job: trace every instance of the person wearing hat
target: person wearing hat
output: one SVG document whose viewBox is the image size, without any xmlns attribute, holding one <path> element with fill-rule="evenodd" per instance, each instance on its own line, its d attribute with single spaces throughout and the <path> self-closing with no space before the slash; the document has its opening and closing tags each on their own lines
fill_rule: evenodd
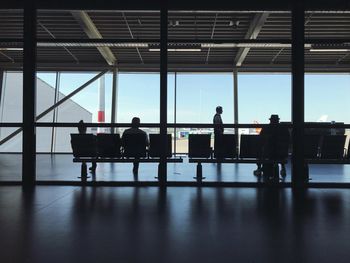
<svg viewBox="0 0 350 263">
<path fill-rule="evenodd" d="M 288 129 L 279 125 L 280 124 L 279 120 L 281 120 L 277 114 L 272 114 L 270 118 L 270 124 L 266 127 L 262 128 L 260 135 L 263 139 L 262 140 L 262 152 L 260 153 L 263 158 L 278 159 L 276 160 L 285 158 L 281 152 L 279 148 L 280 148 L 282 144 L 289 143 L 289 134 Z M 264 172 L 264 168 L 261 163 L 257 163 L 258 167 L 254 172 L 254 175 L 260 176 Z M 282 177 L 286 177 L 286 172 L 285 165 L 281 162 L 281 171 L 280 173 Z M 265 164 L 265 169 L 270 168 L 269 164 Z"/>
</svg>

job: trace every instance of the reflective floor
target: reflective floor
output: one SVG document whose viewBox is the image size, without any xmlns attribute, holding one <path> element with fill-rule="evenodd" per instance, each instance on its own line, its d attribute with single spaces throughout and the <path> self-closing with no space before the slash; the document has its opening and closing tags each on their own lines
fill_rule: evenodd
<svg viewBox="0 0 350 263">
<path fill-rule="evenodd" d="M 294 192 L 290 189 L 248 188 L 224 188 L 168 187 L 165 191 L 155 187 L 84 187 L 62 186 L 37 186 L 34 191 L 23 192 L 21 186 L 0 186 L 0 193 L 0 262 L 185 262 L 349 262 L 350 210 L 350 191 L 338 189 L 310 189 L 305 192 Z"/>
<path fill-rule="evenodd" d="M 58 154 L 54 155 L 44 154 L 37 154 L 37 179 L 42 180 L 67 181 L 65 180 L 80 181 L 80 164 L 72 163 L 72 155 L 68 154 Z M 142 181 L 157 181 L 157 164 L 153 163 L 140 163 L 139 174 L 137 178 L 134 177 L 132 171 L 132 164 L 124 163 L 106 163 L 97 165 L 96 178 L 91 178 L 88 180 L 107 181 L 131 181 L 135 180 Z M 256 164 L 203 164 L 203 175 L 207 178 L 203 181 L 214 182 L 212 181 L 231 182 L 256 182 L 260 179 L 252 174 L 256 168 Z M 310 172 L 311 182 L 350 182 L 350 165 L 310 165 Z M 12 181 L 21 180 L 21 155 L 17 154 L 0 154 L 0 181 Z M 195 181 L 194 177 L 196 173 L 196 164 L 188 163 L 188 159 L 184 159 L 184 163 L 168 163 L 168 181 Z M 291 182 L 291 177 L 290 164 L 286 164 L 287 172 L 286 182 Z"/>
</svg>

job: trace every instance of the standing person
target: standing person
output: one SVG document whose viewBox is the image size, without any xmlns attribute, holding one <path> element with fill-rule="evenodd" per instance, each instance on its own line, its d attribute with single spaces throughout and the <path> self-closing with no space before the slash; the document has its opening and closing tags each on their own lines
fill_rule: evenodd
<svg viewBox="0 0 350 263">
<path fill-rule="evenodd" d="M 221 116 L 222 112 L 223 114 L 223 109 L 221 106 L 217 106 L 216 109 L 216 113 L 213 118 L 214 130 L 214 150 L 217 156 L 218 152 L 219 148 L 220 150 L 221 139 L 224 132 L 223 122 Z M 220 153 L 219 154 L 220 156 Z"/>
<path fill-rule="evenodd" d="M 122 139 L 123 145 L 124 143 L 124 139 L 123 139 L 125 134 L 144 134 L 145 136 L 145 140 L 146 146 L 149 146 L 149 142 L 147 133 L 139 128 L 140 126 L 140 118 L 136 117 L 134 117 L 131 122 L 131 128 L 125 130 L 123 134 Z M 136 159 L 133 164 L 133 173 L 136 174 L 138 173 L 139 163 Z"/>
<path fill-rule="evenodd" d="M 86 134 L 87 130 L 87 128 L 83 120 L 80 120 L 78 123 L 78 130 L 79 134 Z M 92 166 L 88 169 L 93 173 L 95 173 L 97 165 L 96 162 L 92 162 Z"/>
</svg>

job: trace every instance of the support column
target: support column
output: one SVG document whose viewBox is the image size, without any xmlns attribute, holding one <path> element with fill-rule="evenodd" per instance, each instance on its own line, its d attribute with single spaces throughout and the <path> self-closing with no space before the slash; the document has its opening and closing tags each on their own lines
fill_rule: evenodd
<svg viewBox="0 0 350 263">
<path fill-rule="evenodd" d="M 292 158 L 292 186 L 301 186 L 305 183 L 304 158 L 304 147 L 303 149 L 304 141 L 304 7 L 301 1 L 296 1 L 293 6 L 292 15 L 292 121 L 293 125 L 292 140 L 293 153 Z"/>
<path fill-rule="evenodd" d="M 114 124 L 116 123 L 117 117 L 117 110 L 118 92 L 118 68 L 115 67 L 113 70 L 112 90 L 112 98 L 111 117 L 111 123 Z M 111 132 L 112 134 L 116 132 L 116 128 L 111 128 Z"/>
<path fill-rule="evenodd" d="M 176 146 L 176 139 L 177 139 L 176 135 L 177 129 L 176 130 L 177 116 L 177 72 L 175 72 L 174 75 L 174 125 L 175 123 L 174 130 L 174 151 L 175 155 L 177 153 Z"/>
<path fill-rule="evenodd" d="M 36 139 L 35 122 L 36 112 L 35 108 L 36 100 L 36 82 L 35 84 L 36 72 L 36 13 L 35 0 L 26 0 L 24 8 L 24 34 L 23 79 L 23 134 L 22 149 L 23 153 L 22 166 L 22 180 L 24 186 L 34 186 L 36 179 Z"/>
<path fill-rule="evenodd" d="M 238 124 L 239 123 L 238 114 L 238 71 L 236 67 L 233 71 L 233 84 L 234 91 L 233 89 L 234 109 L 234 124 Z M 239 151 L 238 153 L 239 146 L 238 148 L 239 136 L 239 130 L 237 127 L 234 130 L 235 135 L 236 133 L 236 153 L 238 157 Z"/>
<path fill-rule="evenodd" d="M 166 153 L 166 149 L 167 141 L 166 143 L 167 127 L 167 72 L 168 74 L 167 65 L 167 49 L 168 27 L 168 13 L 167 6 L 166 2 L 164 2 L 161 9 L 160 18 L 160 132 L 162 140 L 162 145 L 163 145 L 161 153 L 160 163 L 160 167 L 159 171 L 160 171 L 158 180 L 162 186 L 166 184 L 167 178 L 167 170 Z"/>
<path fill-rule="evenodd" d="M 60 72 L 56 72 L 55 91 L 54 100 L 54 104 L 56 104 L 59 98 L 59 94 L 60 78 Z M 50 151 L 52 154 L 55 150 L 55 146 L 57 129 L 56 127 L 52 127 L 51 142 L 51 151 Z M 57 122 L 58 116 L 58 108 L 55 108 L 53 111 L 53 116 L 52 123 L 53 123 Z"/>
<path fill-rule="evenodd" d="M 98 105 L 98 109 L 97 122 L 100 123 L 105 123 L 105 75 L 104 75 L 100 77 L 98 85 L 98 101 L 99 101 Z M 98 127 L 97 129 L 97 133 L 105 133 L 105 128 L 101 127 Z"/>
<path fill-rule="evenodd" d="M 3 92 L 3 91 L 5 88 L 6 82 L 4 81 L 5 75 L 4 71 L 2 70 L 4 69 L 0 69 L 0 121 L 4 120 L 3 119 L 3 109 L 4 105 L 3 104 L 4 100 L 2 96 Z M 3 130 L 2 126 L 1 128 L 0 126 L 0 137 L 1 139 L 1 134 Z"/>
<path fill-rule="evenodd" d="M 0 102 L 1 104 L 2 100 L 2 92 L 4 88 L 4 73 L 3 69 L 0 69 Z M 2 105 L 0 104 L 0 110 Z"/>
</svg>

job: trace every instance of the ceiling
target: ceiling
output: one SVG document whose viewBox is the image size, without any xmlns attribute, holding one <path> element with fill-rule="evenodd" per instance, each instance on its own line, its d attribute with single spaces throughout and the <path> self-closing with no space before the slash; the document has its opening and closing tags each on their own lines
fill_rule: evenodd
<svg viewBox="0 0 350 263">
<path fill-rule="evenodd" d="M 240 71 L 287 72 L 291 70 L 291 49 L 290 45 L 291 33 L 291 15 L 288 11 L 280 12 L 196 11 L 168 11 L 168 71 L 203 71 L 207 72 L 230 71 L 237 67 Z M 160 26 L 160 11 L 39 11 L 37 15 L 37 64 L 38 70 L 98 70 L 113 66 L 111 60 L 122 71 L 159 71 L 160 54 L 159 50 Z M 326 50 L 317 52 L 309 45 L 305 47 L 305 66 L 307 71 L 350 72 L 350 48 L 334 48 L 330 50 L 329 45 L 338 40 L 350 40 L 350 12 L 326 12 L 305 12 L 305 39 L 329 42 Z M 23 35 L 23 12 L 19 10 L 0 10 L 0 67 L 4 69 L 21 69 L 23 53 L 21 39 Z M 97 39 L 103 39 L 98 44 Z"/>
</svg>

